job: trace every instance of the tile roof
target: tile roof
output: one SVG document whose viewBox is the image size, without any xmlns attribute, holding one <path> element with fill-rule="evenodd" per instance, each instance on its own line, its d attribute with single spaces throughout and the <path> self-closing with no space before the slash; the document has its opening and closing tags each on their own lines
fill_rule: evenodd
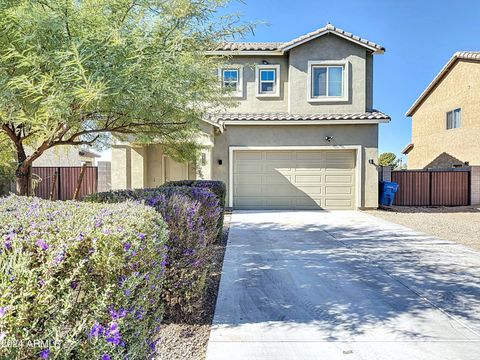
<svg viewBox="0 0 480 360">
<path fill-rule="evenodd" d="M 224 43 L 219 46 L 217 50 L 226 51 L 278 51 L 283 44 L 279 42 L 227 42 L 229 43 Z"/>
<path fill-rule="evenodd" d="M 288 42 L 227 42 L 220 45 L 216 50 L 221 51 L 275 51 L 286 52 L 292 48 L 329 33 L 333 33 L 346 39 L 368 48 L 374 52 L 379 53 L 384 53 L 385 48 L 373 42 L 348 32 L 342 29 L 338 28 L 331 24 L 327 24 L 326 26 L 307 34 L 303 35 Z"/>
<path fill-rule="evenodd" d="M 473 60 L 480 60 L 480 51 L 461 51 L 457 52 L 453 55 L 460 59 Z"/>
<path fill-rule="evenodd" d="M 407 117 L 411 117 L 424 100 L 430 93 L 440 81 L 450 70 L 455 63 L 459 60 L 480 61 L 480 51 L 458 51 L 453 55 L 447 63 L 440 71 L 432 81 L 425 89 L 409 109 L 406 114 Z"/>
<path fill-rule="evenodd" d="M 376 52 L 384 52 L 385 48 L 375 43 L 348 32 L 342 29 L 336 27 L 329 23 L 326 26 L 317 30 L 292 40 L 286 43 L 282 46 L 282 50 L 286 50 L 294 47 L 321 36 L 330 33 L 334 33 L 341 36 L 346 38 L 359 44 L 370 48 Z"/>
<path fill-rule="evenodd" d="M 405 155 L 406 155 L 414 148 L 414 144 L 412 143 L 407 144 L 402 150 L 401 153 Z"/>
<path fill-rule="evenodd" d="M 233 113 L 211 114 L 209 119 L 218 123 L 241 121 L 241 122 L 248 121 L 254 122 L 259 121 L 298 121 L 299 123 L 312 121 L 347 120 L 390 120 L 389 116 L 381 112 L 375 110 L 371 112 L 348 114 L 301 114 L 279 113 Z"/>
</svg>

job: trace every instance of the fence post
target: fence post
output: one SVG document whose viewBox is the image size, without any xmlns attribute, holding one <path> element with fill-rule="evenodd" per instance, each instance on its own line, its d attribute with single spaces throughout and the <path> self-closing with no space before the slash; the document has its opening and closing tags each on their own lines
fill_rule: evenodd
<svg viewBox="0 0 480 360">
<path fill-rule="evenodd" d="M 57 170 L 58 174 L 57 183 L 57 196 L 58 200 L 63 200 L 62 198 L 61 189 L 61 167 L 58 167 Z"/>
<path fill-rule="evenodd" d="M 473 205 L 479 205 L 480 203 L 480 166 L 473 166 L 471 167 L 470 176 L 470 204 Z"/>
<path fill-rule="evenodd" d="M 433 184 L 432 186 L 433 172 L 431 171 L 429 171 L 429 203 L 428 201 L 429 206 L 432 206 L 432 200 Z"/>
<path fill-rule="evenodd" d="M 88 164 L 84 163 L 81 169 L 81 170 L 77 183 L 75 191 L 73 195 L 73 200 L 78 200 L 79 194 L 83 179 L 86 169 L 87 165 Z"/>
<path fill-rule="evenodd" d="M 54 200 L 55 194 L 55 187 L 57 179 L 58 173 L 58 169 L 56 169 L 53 177 L 50 190 L 49 199 L 50 201 Z"/>
</svg>

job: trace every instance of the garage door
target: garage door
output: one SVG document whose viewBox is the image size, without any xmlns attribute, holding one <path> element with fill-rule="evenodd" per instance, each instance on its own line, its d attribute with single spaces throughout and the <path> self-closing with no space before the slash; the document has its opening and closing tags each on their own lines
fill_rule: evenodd
<svg viewBox="0 0 480 360">
<path fill-rule="evenodd" d="M 237 150 L 232 153 L 234 157 L 233 182 L 233 192 L 234 208 L 239 209 L 353 209 L 355 205 L 355 151 L 351 150 L 293 151 L 269 151 Z"/>
</svg>

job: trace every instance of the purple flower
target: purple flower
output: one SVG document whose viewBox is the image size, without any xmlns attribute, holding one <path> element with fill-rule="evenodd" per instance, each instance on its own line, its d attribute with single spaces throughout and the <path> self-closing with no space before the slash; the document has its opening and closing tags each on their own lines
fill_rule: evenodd
<svg viewBox="0 0 480 360">
<path fill-rule="evenodd" d="M 110 326 L 107 332 L 106 337 L 106 341 L 111 343 L 115 345 L 120 345 L 121 341 L 121 336 L 118 328 L 118 324 L 114 322 L 110 325 Z"/>
<path fill-rule="evenodd" d="M 66 251 L 62 250 L 55 256 L 53 263 L 55 264 L 53 265 L 58 265 L 63 262 L 63 261 L 65 258 L 65 252 Z M 48 244 L 47 247 L 48 249 Z M 44 250 L 46 250 L 45 248 Z"/>
<path fill-rule="evenodd" d="M 0 318 L 4 317 L 7 311 L 7 307 L 0 307 Z"/>
<path fill-rule="evenodd" d="M 127 251 L 131 248 L 131 244 L 127 242 L 128 243 L 123 244 L 125 245 L 123 246 L 125 251 Z"/>
<path fill-rule="evenodd" d="M 140 240 L 144 240 L 145 238 L 145 234 L 141 233 L 140 233 L 137 235 Z"/>
<path fill-rule="evenodd" d="M 111 359 L 109 355 L 107 354 L 103 354 L 101 358 L 101 360 L 110 360 Z"/>
<path fill-rule="evenodd" d="M 44 251 L 46 251 L 49 247 L 49 245 L 42 239 L 38 239 L 40 240 L 37 240 L 35 244 L 39 247 Z"/>
<path fill-rule="evenodd" d="M 127 315 L 127 311 L 126 310 L 121 308 L 117 311 L 115 311 L 112 307 L 111 309 L 110 307 L 109 312 L 112 318 L 112 320 L 116 320 L 124 317 Z"/>
<path fill-rule="evenodd" d="M 42 359 L 48 359 L 49 357 L 49 353 L 50 353 L 49 349 L 42 349 L 44 350 L 40 351 L 39 356 Z"/>
<path fill-rule="evenodd" d="M 138 320 L 142 320 L 143 318 L 144 311 L 143 308 L 141 308 L 135 312 L 135 318 Z"/>
<path fill-rule="evenodd" d="M 72 281 L 74 282 L 71 282 L 70 286 L 73 290 L 77 289 L 78 285 L 78 282 L 76 281 Z"/>
<path fill-rule="evenodd" d="M 4 248 L 8 250 L 12 250 L 11 249 L 12 240 L 14 236 L 14 232 L 12 230 L 11 232 L 4 236 Z"/>
<path fill-rule="evenodd" d="M 121 275 L 118 279 L 118 284 L 121 288 L 122 287 L 126 280 L 127 279 L 125 275 Z"/>
<path fill-rule="evenodd" d="M 104 330 L 102 326 L 97 322 L 95 322 L 90 331 L 88 335 L 90 339 L 94 337 L 96 337 L 102 335 Z"/>
<path fill-rule="evenodd" d="M 124 292 L 125 296 L 127 296 L 127 297 L 131 295 L 131 291 L 128 289 L 127 288 Z"/>
<path fill-rule="evenodd" d="M 77 238 L 77 239 L 81 241 L 82 240 L 84 239 L 84 234 L 82 233 L 80 233 Z"/>
<path fill-rule="evenodd" d="M 44 286 L 46 284 L 44 280 L 42 279 L 41 279 L 38 281 L 39 285 Z"/>
</svg>

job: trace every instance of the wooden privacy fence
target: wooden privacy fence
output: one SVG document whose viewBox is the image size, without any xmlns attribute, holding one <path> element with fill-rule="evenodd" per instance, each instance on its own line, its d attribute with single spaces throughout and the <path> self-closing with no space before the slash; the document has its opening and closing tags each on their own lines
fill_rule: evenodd
<svg viewBox="0 0 480 360">
<path fill-rule="evenodd" d="M 73 199 L 79 178 L 82 171 L 82 167 L 32 167 L 32 178 L 34 191 L 34 195 L 45 199 L 60 200 L 69 200 Z M 98 176 L 98 167 L 85 167 L 84 175 L 79 190 L 79 197 L 91 194 L 97 192 Z"/>
<path fill-rule="evenodd" d="M 406 170 L 404 171 L 393 171 L 391 177 L 393 182 L 399 183 L 399 191 L 395 194 L 394 205 L 405 206 L 463 206 L 470 205 L 470 170 Z"/>
</svg>

